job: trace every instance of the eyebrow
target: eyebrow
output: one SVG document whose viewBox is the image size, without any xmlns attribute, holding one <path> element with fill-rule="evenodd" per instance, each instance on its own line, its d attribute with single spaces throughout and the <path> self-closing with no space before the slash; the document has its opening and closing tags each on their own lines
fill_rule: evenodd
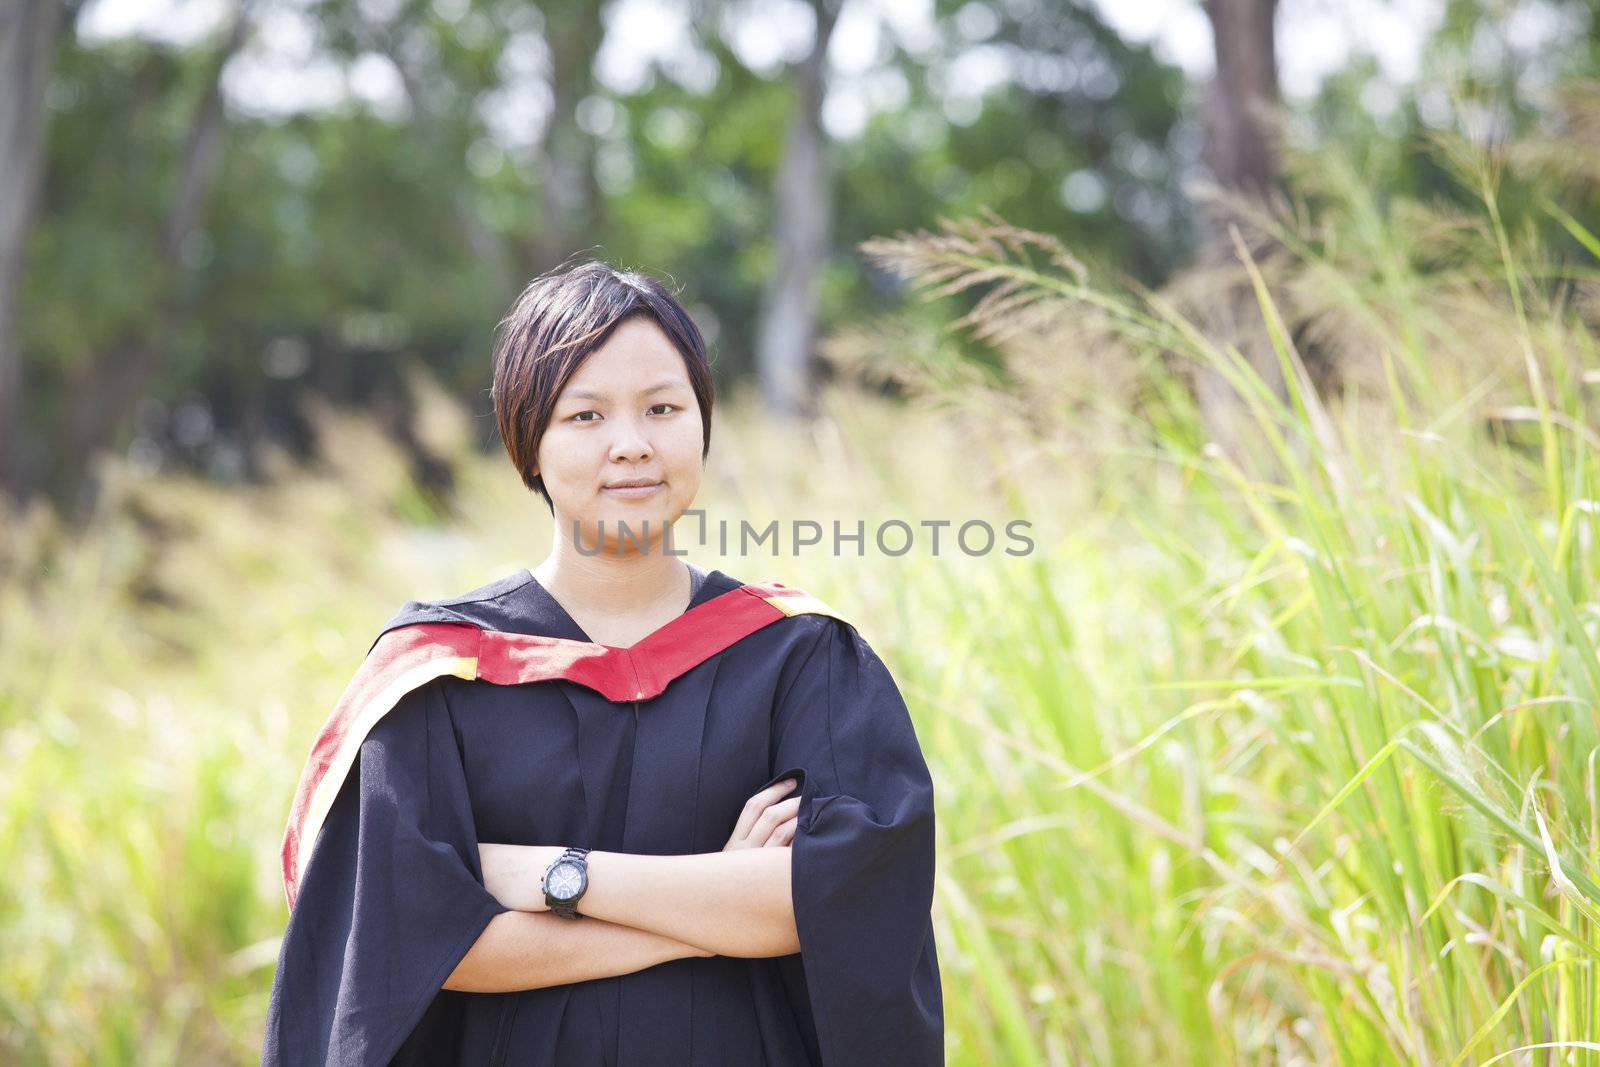
<svg viewBox="0 0 1600 1067">
<path fill-rule="evenodd" d="M 642 395 L 647 395 L 674 388 L 687 388 L 687 383 L 680 379 L 674 378 L 661 381 L 641 391 Z M 594 392 L 586 390 L 575 390 L 566 395 L 566 399 L 586 399 L 603 401 L 610 399 L 607 394 Z"/>
</svg>

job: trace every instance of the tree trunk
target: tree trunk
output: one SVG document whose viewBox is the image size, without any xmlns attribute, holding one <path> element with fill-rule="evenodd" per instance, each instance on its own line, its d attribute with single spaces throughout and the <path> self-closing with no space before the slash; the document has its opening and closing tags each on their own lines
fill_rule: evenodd
<svg viewBox="0 0 1600 1067">
<path fill-rule="evenodd" d="M 775 188 L 775 262 L 766 286 L 757 345 L 757 363 L 763 399 L 769 411 L 780 417 L 804 416 L 813 410 L 812 355 L 817 329 L 817 300 L 820 277 L 827 260 L 832 227 L 833 183 L 829 151 L 820 116 L 826 88 L 826 56 L 841 0 L 812 0 L 817 30 L 809 55 L 794 68 L 795 101 Z"/>
<path fill-rule="evenodd" d="M 1220 186 L 1264 198 L 1274 189 L 1277 176 L 1277 152 L 1271 135 L 1270 112 L 1279 102 L 1274 39 L 1276 0 L 1206 0 L 1205 7 L 1214 31 L 1216 71 L 1206 105 L 1207 137 L 1203 152 L 1205 162 Z"/>
<path fill-rule="evenodd" d="M 1278 165 L 1272 117 L 1279 100 L 1274 37 L 1276 0 L 1204 0 L 1213 31 L 1217 69 L 1205 103 L 1203 160 L 1221 190 L 1257 201 L 1264 207 L 1276 192 Z M 1245 275 L 1229 232 L 1230 224 L 1237 226 L 1253 256 L 1264 248 L 1264 236 L 1221 203 L 1202 207 L 1205 243 L 1200 256 L 1201 271 L 1210 281 L 1200 311 L 1207 336 L 1221 347 L 1236 346 L 1252 368 L 1281 397 L 1287 396 L 1284 378 L 1264 327 L 1262 312 Z M 1241 423 L 1248 417 L 1241 398 L 1219 372 L 1201 367 L 1195 386 L 1200 412 L 1211 436 L 1238 460 Z"/>
<path fill-rule="evenodd" d="M 25 386 L 24 367 L 17 318 L 27 248 L 36 215 L 46 142 L 46 99 L 63 12 L 60 0 L 12 0 L 0 6 L 0 490 L 20 502 L 32 493 L 35 460 L 21 424 Z"/>
<path fill-rule="evenodd" d="M 66 396 L 70 399 L 64 432 L 62 473 L 72 477 L 88 470 L 91 459 L 113 443 L 162 367 L 164 351 L 183 313 L 173 297 L 183 268 L 183 248 L 200 223 L 213 192 L 220 163 L 225 121 L 220 75 L 230 59 L 239 51 L 252 30 L 251 0 L 240 0 L 232 25 L 208 69 L 206 82 L 185 138 L 178 179 L 159 231 L 159 245 L 150 268 L 161 273 L 163 297 L 152 311 L 149 328 L 111 347 L 97 358 L 75 368 Z M 92 496 L 97 486 L 91 476 L 83 486 Z"/>
<path fill-rule="evenodd" d="M 536 274 L 548 270 L 586 246 L 601 227 L 601 201 L 594 165 L 595 148 L 593 138 L 577 124 L 577 105 L 593 88 L 593 61 L 604 36 L 600 0 L 582 0 L 576 3 L 543 5 L 546 19 L 545 39 L 551 54 L 551 79 L 552 109 L 539 152 L 541 220 L 526 249 Z"/>
</svg>

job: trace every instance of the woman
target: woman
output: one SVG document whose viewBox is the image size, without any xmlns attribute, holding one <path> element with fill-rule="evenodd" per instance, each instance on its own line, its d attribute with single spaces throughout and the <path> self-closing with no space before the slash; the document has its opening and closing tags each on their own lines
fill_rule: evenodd
<svg viewBox="0 0 1600 1067">
<path fill-rule="evenodd" d="M 885 666 L 853 627 L 820 602 L 778 584 L 756 585 L 686 563 L 667 532 L 694 500 L 709 445 L 713 394 L 702 335 L 674 296 L 653 278 L 590 262 L 534 280 L 497 331 L 493 394 L 500 436 L 524 483 L 544 498 L 555 519 L 555 542 L 546 561 L 449 600 L 407 603 L 385 627 L 316 742 L 297 791 L 282 856 L 290 914 L 272 987 L 262 1063 L 599 1065 L 942 1064 L 942 994 L 930 914 L 934 872 L 933 787 L 904 702 Z"/>
</svg>

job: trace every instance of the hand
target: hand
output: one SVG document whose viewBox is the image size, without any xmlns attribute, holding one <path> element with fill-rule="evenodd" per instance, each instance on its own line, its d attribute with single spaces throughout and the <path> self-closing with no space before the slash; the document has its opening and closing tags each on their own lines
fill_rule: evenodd
<svg viewBox="0 0 1600 1067">
<path fill-rule="evenodd" d="M 797 815 L 801 799 L 798 795 L 779 801 L 780 797 L 794 789 L 797 783 L 794 779 L 785 779 L 751 796 L 745 805 L 732 835 L 722 851 L 763 847 L 785 847 L 791 844 L 796 828 Z"/>
<path fill-rule="evenodd" d="M 490 843 L 478 845 L 485 887 L 502 905 L 515 910 L 534 912 L 548 911 L 542 886 L 544 870 L 566 850 L 559 846 L 530 846 Z"/>
</svg>

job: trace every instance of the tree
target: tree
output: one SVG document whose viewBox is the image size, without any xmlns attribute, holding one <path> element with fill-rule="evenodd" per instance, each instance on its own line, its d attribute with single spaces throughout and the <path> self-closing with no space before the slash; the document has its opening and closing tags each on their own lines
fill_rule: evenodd
<svg viewBox="0 0 1600 1067">
<path fill-rule="evenodd" d="M 56 41 L 63 21 L 64 8 L 60 0 L 16 0 L 0 7 L 0 490 L 20 499 L 27 495 L 32 477 L 20 421 L 24 410 L 25 378 L 17 320 L 18 299 L 28 244 L 36 216 L 39 184 L 43 168 L 46 127 L 45 101 L 53 67 Z"/>
<path fill-rule="evenodd" d="M 774 229 L 776 259 L 766 287 L 757 354 L 763 400 L 774 414 L 784 417 L 805 413 L 813 403 L 812 352 L 817 333 L 818 288 L 831 240 L 834 187 L 829 145 L 821 124 L 821 109 L 826 90 L 827 51 L 843 0 L 811 0 L 816 24 L 811 47 L 804 59 L 792 68 L 794 102 L 775 188 Z"/>
<path fill-rule="evenodd" d="M 226 128 L 221 86 L 222 71 L 253 30 L 252 0 L 240 0 L 219 45 L 210 53 L 182 145 L 176 177 L 159 230 L 151 270 L 156 276 L 157 305 L 139 327 L 73 368 L 62 445 L 67 471 L 80 471 L 117 436 L 160 371 L 167 345 L 177 329 L 184 311 L 179 295 L 185 245 L 200 227 L 214 192 Z"/>
<path fill-rule="evenodd" d="M 1273 195 L 1279 172 L 1272 117 L 1279 100 L 1274 38 L 1277 0 L 1205 0 L 1204 8 L 1213 29 L 1215 73 L 1204 102 L 1205 144 L 1202 157 L 1220 190 L 1264 205 Z M 1205 234 L 1199 265 L 1206 292 L 1199 308 L 1207 333 L 1220 345 L 1236 345 L 1248 363 L 1281 397 L 1288 395 L 1277 358 L 1265 333 L 1256 297 L 1238 262 L 1229 229 L 1236 225 L 1255 255 L 1262 240 L 1224 200 L 1214 200 L 1201 207 L 1201 221 Z M 1226 446 L 1234 444 L 1234 433 L 1242 414 L 1240 398 L 1220 373 L 1208 367 L 1200 368 L 1195 385 L 1199 408 L 1212 436 Z"/>
<path fill-rule="evenodd" d="M 550 116 L 538 148 L 540 223 L 529 239 L 530 257 L 537 273 L 559 265 L 574 249 L 590 245 L 602 222 L 600 193 L 596 183 L 594 139 L 578 125 L 577 106 L 594 89 L 593 62 L 603 38 L 602 7 L 600 0 L 569 0 L 539 5 L 545 20 L 545 40 L 550 56 Z"/>
</svg>

